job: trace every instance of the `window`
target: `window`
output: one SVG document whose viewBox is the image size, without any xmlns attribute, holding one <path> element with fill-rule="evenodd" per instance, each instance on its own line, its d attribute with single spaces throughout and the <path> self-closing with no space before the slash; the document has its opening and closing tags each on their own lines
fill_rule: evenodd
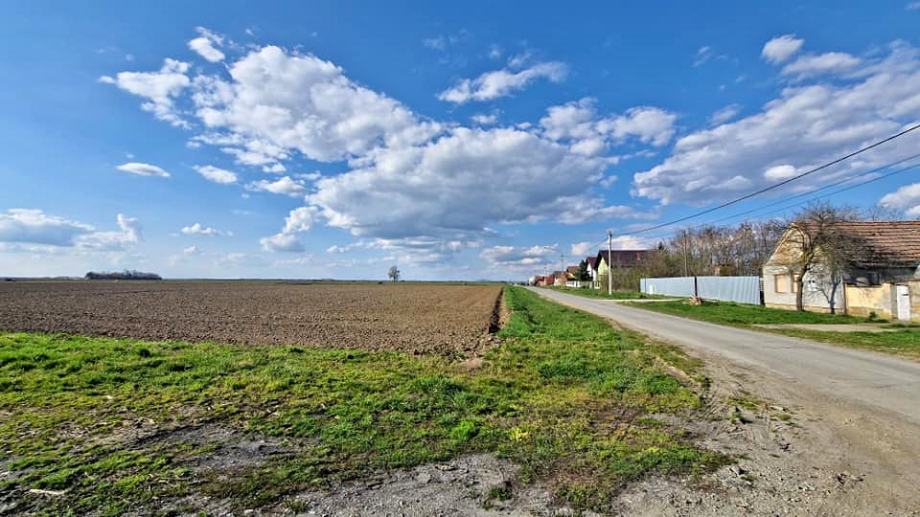
<svg viewBox="0 0 920 517">
<path fill-rule="evenodd" d="M 792 285 L 791 292 L 796 293 L 798 293 L 799 289 L 798 287 L 798 283 L 801 277 L 801 276 L 797 274 L 793 274 L 795 275 L 792 275 Z"/>
<path fill-rule="evenodd" d="M 787 293 L 790 291 L 789 286 L 789 280 L 790 278 L 788 274 L 775 274 L 774 277 L 774 291 L 777 293 Z"/>
</svg>

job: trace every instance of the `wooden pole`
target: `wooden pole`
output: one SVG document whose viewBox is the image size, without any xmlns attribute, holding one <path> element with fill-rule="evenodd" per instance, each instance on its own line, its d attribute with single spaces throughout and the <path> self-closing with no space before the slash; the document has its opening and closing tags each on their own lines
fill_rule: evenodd
<svg viewBox="0 0 920 517">
<path fill-rule="evenodd" d="M 612 231 L 608 230 L 608 254 L 607 258 L 608 272 L 608 296 L 612 296 Z"/>
</svg>

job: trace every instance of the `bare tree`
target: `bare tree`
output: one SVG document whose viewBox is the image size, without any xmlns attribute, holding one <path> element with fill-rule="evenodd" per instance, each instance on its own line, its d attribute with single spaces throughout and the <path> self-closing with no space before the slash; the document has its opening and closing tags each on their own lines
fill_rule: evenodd
<svg viewBox="0 0 920 517">
<path fill-rule="evenodd" d="M 668 267 L 667 275 L 698 276 L 712 275 L 717 271 L 721 274 L 750 275 L 759 275 L 764 263 L 772 253 L 775 246 L 785 230 L 786 224 L 775 221 L 764 221 L 760 222 L 743 222 L 736 226 L 705 226 L 698 228 L 686 228 L 678 231 L 665 250 Z"/>
<path fill-rule="evenodd" d="M 863 248 L 855 237 L 842 228 L 840 223 L 857 220 L 859 215 L 850 208 L 838 208 L 826 203 L 811 204 L 796 215 L 788 227 L 789 231 L 785 243 L 789 252 L 780 260 L 793 274 L 796 287 L 796 307 L 798 311 L 805 311 L 803 302 L 805 278 L 809 274 L 824 281 L 816 282 L 817 290 L 826 297 L 831 314 L 836 312 L 836 293 L 843 280 L 843 275 L 848 266 L 860 255 Z"/>
<path fill-rule="evenodd" d="M 863 215 L 863 219 L 870 221 L 891 221 L 902 220 L 906 217 L 903 211 L 892 208 L 879 205 L 875 205 L 864 210 Z"/>
<path fill-rule="evenodd" d="M 401 273 L 397 266 L 395 265 L 394 265 L 389 268 L 388 273 L 388 277 L 391 281 L 396 282 L 399 280 Z"/>
</svg>

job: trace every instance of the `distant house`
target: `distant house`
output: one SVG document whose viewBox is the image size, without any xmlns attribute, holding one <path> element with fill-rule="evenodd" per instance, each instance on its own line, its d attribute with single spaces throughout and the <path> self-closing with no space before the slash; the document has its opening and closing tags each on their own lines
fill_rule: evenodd
<svg viewBox="0 0 920 517">
<path fill-rule="evenodd" d="M 596 288 L 604 288 L 600 284 L 601 277 L 606 275 L 609 269 L 611 264 L 614 269 L 627 269 L 645 266 L 659 250 L 600 250 L 595 258 L 595 268 L 596 272 L 594 276 Z"/>
<path fill-rule="evenodd" d="M 874 313 L 881 318 L 920 321 L 920 221 L 900 221 L 896 222 L 839 222 L 834 225 L 835 230 L 844 233 L 859 243 L 859 249 L 836 282 L 822 265 L 820 249 L 815 260 L 816 266 L 802 278 L 803 291 L 802 296 L 803 308 L 810 311 L 830 312 L 832 303 L 837 312 L 865 316 Z M 794 224 L 782 237 L 770 258 L 763 267 L 763 289 L 765 306 L 795 310 L 798 285 L 798 278 L 790 264 L 801 255 L 801 246 L 797 245 L 796 228 Z"/>
<path fill-rule="evenodd" d="M 580 273 L 581 269 L 580 265 L 572 265 L 567 267 L 566 271 L 567 277 L 566 286 L 573 288 L 586 288 L 592 286 L 592 282 L 589 280 L 581 280 Z"/>
<path fill-rule="evenodd" d="M 585 259 L 587 266 L 588 272 L 591 278 L 591 286 L 597 289 L 597 270 L 598 256 L 592 256 Z"/>
<path fill-rule="evenodd" d="M 568 279 L 568 275 L 566 271 L 554 271 L 552 275 L 553 281 L 551 285 L 558 286 L 565 286 Z"/>
</svg>

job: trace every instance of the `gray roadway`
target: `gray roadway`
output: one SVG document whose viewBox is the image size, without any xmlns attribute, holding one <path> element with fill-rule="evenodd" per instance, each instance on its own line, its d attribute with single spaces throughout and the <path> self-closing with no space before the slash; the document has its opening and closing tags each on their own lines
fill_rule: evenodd
<svg viewBox="0 0 920 517">
<path fill-rule="evenodd" d="M 912 423 L 920 425 L 920 363 L 891 357 L 877 353 L 850 349 L 784 336 L 729 327 L 628 307 L 612 301 L 588 298 L 545 289 L 530 288 L 541 295 L 557 302 L 613 320 L 625 326 L 686 348 L 720 356 L 739 365 L 753 366 L 779 379 L 784 379 L 836 398 L 897 413 Z"/>
</svg>

